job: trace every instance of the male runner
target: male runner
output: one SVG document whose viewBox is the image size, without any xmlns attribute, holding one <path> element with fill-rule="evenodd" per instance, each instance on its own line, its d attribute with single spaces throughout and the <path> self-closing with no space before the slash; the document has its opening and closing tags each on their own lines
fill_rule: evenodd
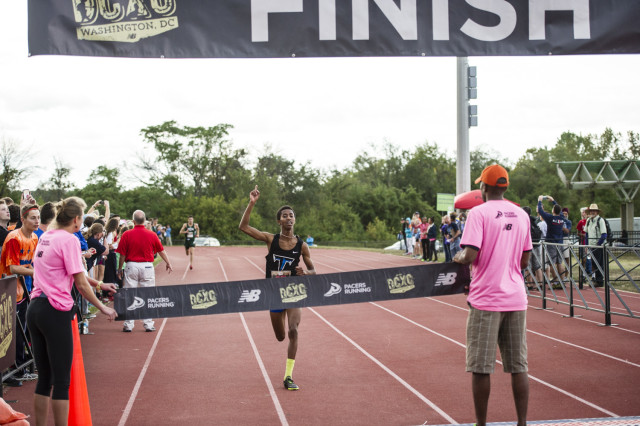
<svg viewBox="0 0 640 426">
<path fill-rule="evenodd" d="M 197 223 L 194 223 L 194 219 L 192 215 L 188 217 L 188 222 L 183 224 L 179 234 L 185 234 L 185 247 L 186 255 L 190 257 L 189 262 L 189 270 L 193 269 L 193 256 L 195 245 L 195 238 L 199 236 L 199 227 Z"/>
<path fill-rule="evenodd" d="M 294 234 L 295 214 L 291 206 L 283 206 L 277 212 L 276 217 L 281 230 L 279 234 L 273 234 L 257 230 L 249 225 L 251 211 L 260 197 L 257 185 L 250 195 L 250 201 L 240 222 L 239 229 L 256 240 L 263 241 L 267 244 L 269 251 L 266 257 L 266 278 L 290 275 L 294 276 L 315 274 L 314 266 L 310 257 L 310 250 L 307 244 Z M 292 381 L 292 373 L 294 366 L 298 340 L 298 328 L 301 318 L 301 308 L 291 308 L 293 309 L 271 310 L 270 315 L 273 328 L 278 341 L 283 341 L 285 337 L 285 317 L 288 321 L 288 333 L 289 339 L 288 356 L 284 378 L 284 387 L 288 390 L 294 391 L 300 388 Z M 306 272 L 302 267 L 298 266 L 301 254 L 306 267 Z"/>
</svg>

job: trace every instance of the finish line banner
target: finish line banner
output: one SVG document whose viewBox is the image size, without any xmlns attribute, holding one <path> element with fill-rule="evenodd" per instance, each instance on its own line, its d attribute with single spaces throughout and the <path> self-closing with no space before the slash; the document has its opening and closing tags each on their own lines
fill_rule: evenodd
<svg viewBox="0 0 640 426">
<path fill-rule="evenodd" d="M 214 0 L 28 0 L 29 55 L 64 55 L 175 58 L 311 57 L 380 56 L 465 56 L 640 53 L 640 0 L 630 0 Z"/>
<path fill-rule="evenodd" d="M 469 266 L 454 263 L 442 263 L 396 268 L 391 268 L 330 274 L 310 275 L 230 282 L 165 286 L 158 287 L 121 289 L 114 297 L 114 305 L 118 315 L 117 320 L 127 320 L 205 315 L 306 307 L 449 295 L 462 293 L 470 281 Z"/>
</svg>

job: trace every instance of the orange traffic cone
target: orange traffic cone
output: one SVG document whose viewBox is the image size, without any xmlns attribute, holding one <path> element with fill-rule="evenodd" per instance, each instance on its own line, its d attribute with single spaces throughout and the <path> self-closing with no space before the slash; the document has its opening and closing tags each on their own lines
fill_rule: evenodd
<svg viewBox="0 0 640 426">
<path fill-rule="evenodd" d="M 69 412 L 68 425 L 72 426 L 76 425 L 81 426 L 92 426 L 91 416 L 84 366 L 80 341 L 78 325 L 76 317 L 72 320 L 73 343 L 74 347 L 70 380 L 69 399 Z"/>
</svg>

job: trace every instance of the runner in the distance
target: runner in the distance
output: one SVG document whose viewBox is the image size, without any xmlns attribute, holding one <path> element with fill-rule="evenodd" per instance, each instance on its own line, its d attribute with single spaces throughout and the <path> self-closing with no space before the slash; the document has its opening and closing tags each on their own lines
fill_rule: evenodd
<svg viewBox="0 0 640 426">
<path fill-rule="evenodd" d="M 199 236 L 199 227 L 197 223 L 194 223 L 194 219 L 192 215 L 188 217 L 188 222 L 183 224 L 179 234 L 185 234 L 185 249 L 186 255 L 190 257 L 189 260 L 189 269 L 193 269 L 193 256 L 195 245 L 195 238 Z"/>
<path fill-rule="evenodd" d="M 251 212 L 260 196 L 257 185 L 250 195 L 250 200 L 239 225 L 239 229 L 256 240 L 263 241 L 267 244 L 269 251 L 266 257 L 266 278 L 288 275 L 294 276 L 315 274 L 314 266 L 310 257 L 310 250 L 307 244 L 294 234 L 295 214 L 291 206 L 283 206 L 278 211 L 276 217 L 281 230 L 279 234 L 260 231 L 249 225 Z M 288 319 L 288 333 L 289 339 L 288 356 L 284 378 L 284 388 L 294 391 L 300 388 L 292 381 L 292 373 L 294 366 L 298 340 L 298 328 L 301 318 L 301 308 L 271 310 L 270 315 L 273 328 L 278 341 L 283 341 L 285 337 L 285 319 Z M 301 255 L 307 270 L 298 265 Z"/>
</svg>

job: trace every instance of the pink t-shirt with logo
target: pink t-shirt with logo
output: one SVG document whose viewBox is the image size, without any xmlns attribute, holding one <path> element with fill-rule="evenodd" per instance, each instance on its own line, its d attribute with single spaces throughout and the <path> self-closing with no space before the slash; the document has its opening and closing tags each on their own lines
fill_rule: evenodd
<svg viewBox="0 0 640 426">
<path fill-rule="evenodd" d="M 43 293 L 47 296 L 51 305 L 56 309 L 62 311 L 68 311 L 72 309 L 74 303 L 71 292 L 74 281 L 73 275 L 83 271 L 79 239 L 73 234 L 61 229 L 54 229 L 46 232 L 40 237 L 33 260 L 34 272 L 34 288 L 31 294 L 32 299 L 38 297 Z"/>
<path fill-rule="evenodd" d="M 520 267 L 520 262 L 523 252 L 532 250 L 532 242 L 530 232 L 530 219 L 524 210 L 510 202 L 502 200 L 492 200 L 473 208 L 469 213 L 460 246 L 471 246 L 480 250 L 472 268 L 472 278 L 467 301 L 473 307 L 481 310 L 505 312 L 527 310 L 527 299 Z"/>
</svg>

